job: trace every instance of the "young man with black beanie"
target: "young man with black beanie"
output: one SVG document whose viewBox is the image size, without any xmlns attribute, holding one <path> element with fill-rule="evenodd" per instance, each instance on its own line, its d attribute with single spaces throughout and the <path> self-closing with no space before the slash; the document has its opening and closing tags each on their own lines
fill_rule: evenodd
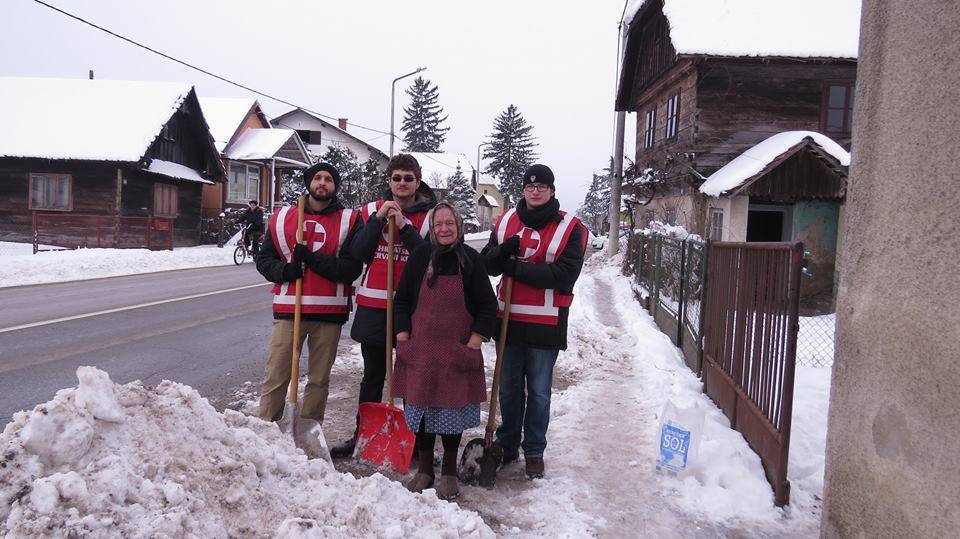
<svg viewBox="0 0 960 539">
<path fill-rule="evenodd" d="M 366 264 L 356 295 L 357 306 L 351 328 L 351 338 L 360 343 L 364 366 L 364 371 L 359 390 L 358 402 L 381 402 L 386 371 L 385 359 L 386 355 L 387 246 L 388 230 L 387 224 L 390 219 L 395 221 L 394 284 L 399 283 L 401 274 L 411 251 L 428 240 L 429 224 L 428 213 L 436 204 L 436 198 L 432 190 L 421 178 L 421 167 L 415 158 L 408 154 L 397 154 L 388 162 L 387 171 L 389 187 L 381 199 L 366 204 L 360 209 L 362 222 L 361 229 L 352 245 L 353 256 Z M 335 458 L 349 457 L 355 450 L 356 430 L 351 438 L 331 448 L 331 456 Z"/>
<path fill-rule="evenodd" d="M 273 330 L 269 344 L 265 377 L 261 389 L 259 417 L 264 420 L 277 421 L 282 416 L 286 394 L 290 381 L 296 280 L 302 277 L 301 335 L 298 349 L 307 340 L 309 353 L 308 378 L 303 395 L 302 417 L 323 422 L 328 395 L 330 374 L 338 346 L 342 326 L 347 320 L 351 309 L 352 283 L 362 271 L 362 263 L 353 256 L 350 246 L 360 228 L 359 212 L 344 208 L 336 195 L 340 182 L 340 173 L 329 163 L 317 163 L 306 170 L 303 177 L 306 190 L 302 245 L 297 242 L 298 206 L 285 206 L 272 215 L 262 248 L 256 259 L 257 270 L 268 280 L 274 283 Z"/>
<path fill-rule="evenodd" d="M 496 442 L 502 450 L 504 464 L 516 460 L 523 448 L 526 474 L 530 479 L 544 475 L 543 453 L 547 443 L 546 436 L 549 420 L 553 369 L 560 351 L 567 348 L 567 326 L 574 285 L 581 271 L 588 236 L 585 226 L 573 215 L 562 211 L 555 196 L 554 175 L 549 167 L 537 163 L 526 170 L 523 180 L 523 199 L 499 218 L 482 253 L 489 275 L 505 275 L 513 279 L 512 300 L 503 357 L 499 395 L 502 422 L 496 433 Z M 497 288 L 502 322 L 505 294 L 503 278 Z"/>
</svg>

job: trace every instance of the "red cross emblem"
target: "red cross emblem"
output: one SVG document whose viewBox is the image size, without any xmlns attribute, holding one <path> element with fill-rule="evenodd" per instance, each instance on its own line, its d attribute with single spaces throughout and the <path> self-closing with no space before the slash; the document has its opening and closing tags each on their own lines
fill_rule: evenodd
<svg viewBox="0 0 960 539">
<path fill-rule="evenodd" d="M 520 241 L 521 260 L 526 260 L 535 255 L 540 246 L 540 237 L 539 232 L 529 227 L 525 227 L 521 230 Z"/>
<path fill-rule="evenodd" d="M 313 223 L 313 232 L 310 238 L 311 244 L 311 250 L 315 252 L 319 251 L 324 246 L 327 234 L 325 229 L 320 222 L 312 221 L 307 221 L 304 224 L 305 233 L 309 231 L 307 227 L 309 223 Z"/>
</svg>

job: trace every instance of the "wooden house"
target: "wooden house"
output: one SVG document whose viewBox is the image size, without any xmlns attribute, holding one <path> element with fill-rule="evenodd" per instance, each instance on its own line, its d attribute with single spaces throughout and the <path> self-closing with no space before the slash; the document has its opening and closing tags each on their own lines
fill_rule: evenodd
<svg viewBox="0 0 960 539">
<path fill-rule="evenodd" d="M 476 213 L 479 224 L 479 230 L 491 230 L 500 216 L 505 210 L 506 203 L 505 198 L 494 181 L 477 183 L 477 202 Z"/>
<path fill-rule="evenodd" d="M 154 82 L 29 78 L 0 78 L 0 100 L 5 106 L 4 124 L 0 132 L 0 237 L 10 241 L 31 241 L 36 223 L 42 223 L 45 243 L 67 247 L 92 246 L 144 247 L 158 244 L 193 245 L 199 241 L 202 187 L 224 181 L 226 175 L 205 122 L 194 90 L 190 85 Z"/>
<path fill-rule="evenodd" d="M 725 241 L 803 240 L 816 251 L 811 255 L 823 261 L 819 272 L 832 284 L 838 217 L 846 186 L 846 161 L 841 153 L 850 147 L 852 111 L 859 33 L 859 0 L 814 0 L 792 3 L 745 0 L 718 2 L 692 2 L 680 0 L 648 0 L 636 3 L 626 18 L 626 36 L 615 110 L 637 112 L 635 168 L 623 191 L 634 199 L 634 218 L 640 225 L 655 219 L 680 225 L 699 235 Z M 708 178 L 768 139 L 791 131 L 777 140 L 796 144 L 770 144 L 783 150 L 784 154 L 771 156 L 760 178 L 746 178 L 735 193 L 721 192 L 711 196 L 699 189 Z M 792 224 L 815 223 L 806 229 Z M 798 136 L 795 132 L 808 132 L 815 136 Z M 819 291 L 830 284 L 814 286 Z"/>
<path fill-rule="evenodd" d="M 214 98 L 202 97 L 200 103 L 229 179 L 225 183 L 206 186 L 203 192 L 203 217 L 214 217 L 225 209 L 244 209 L 250 200 L 256 200 L 268 212 L 281 205 L 281 178 L 308 167 L 311 161 L 307 148 L 294 130 L 282 128 L 274 128 L 257 101 L 251 98 Z"/>
</svg>

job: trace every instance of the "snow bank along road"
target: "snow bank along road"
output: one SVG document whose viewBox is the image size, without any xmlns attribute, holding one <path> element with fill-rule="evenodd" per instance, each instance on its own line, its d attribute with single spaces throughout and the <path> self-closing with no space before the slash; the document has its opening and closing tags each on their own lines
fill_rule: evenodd
<svg viewBox="0 0 960 539">
<path fill-rule="evenodd" d="M 110 372 L 114 380 L 121 383 L 137 379 L 153 384 L 166 378 L 187 383 L 207 395 L 215 395 L 244 380 L 257 379 L 262 370 L 263 352 L 270 325 L 270 287 L 251 265 L 183 270 L 44 285 L 0 288 L 0 420 L 0 425 L 7 423 L 14 412 L 48 400 L 57 389 L 74 385 L 76 368 L 81 365 L 95 365 Z"/>
</svg>

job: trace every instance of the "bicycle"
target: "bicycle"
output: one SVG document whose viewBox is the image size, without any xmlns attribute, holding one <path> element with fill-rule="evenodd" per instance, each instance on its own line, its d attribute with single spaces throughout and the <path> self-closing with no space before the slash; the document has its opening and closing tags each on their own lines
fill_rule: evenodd
<svg viewBox="0 0 960 539">
<path fill-rule="evenodd" d="M 241 232 L 233 255 L 234 263 L 237 265 L 241 265 L 245 260 L 248 255 L 253 256 L 258 251 L 254 248 L 259 246 L 259 241 L 255 240 L 251 240 L 248 248 L 245 241 L 249 227 L 249 225 L 241 227 Z"/>
</svg>

